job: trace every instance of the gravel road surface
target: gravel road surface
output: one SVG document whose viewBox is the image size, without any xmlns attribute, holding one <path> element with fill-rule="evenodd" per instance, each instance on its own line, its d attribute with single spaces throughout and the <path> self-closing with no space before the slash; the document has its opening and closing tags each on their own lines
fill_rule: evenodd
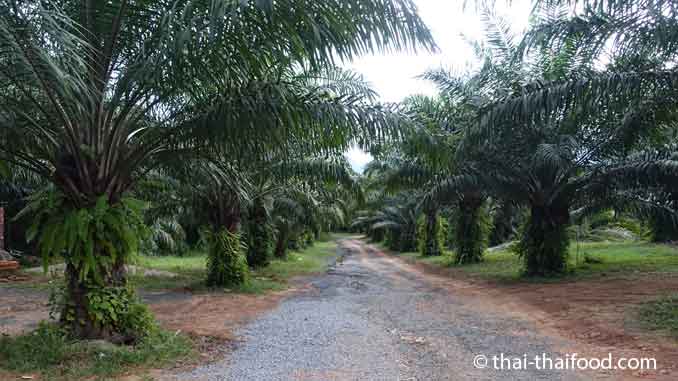
<svg viewBox="0 0 678 381">
<path fill-rule="evenodd" d="M 545 353 L 553 357 L 559 355 L 552 350 L 562 346 L 550 338 L 539 335 L 530 323 L 469 308 L 469 300 L 456 297 L 452 292 L 435 287 L 424 275 L 356 240 L 341 240 L 341 258 L 328 272 L 313 281 L 313 290 L 287 299 L 276 308 L 243 328 L 240 332 L 243 342 L 227 359 L 175 376 L 181 380 L 487 380 L 575 380 L 573 371 L 554 371 L 536 370 L 530 365 L 528 370 L 475 369 L 473 362 L 477 355 L 500 355 L 520 357 L 527 353 L 528 358 Z"/>
</svg>

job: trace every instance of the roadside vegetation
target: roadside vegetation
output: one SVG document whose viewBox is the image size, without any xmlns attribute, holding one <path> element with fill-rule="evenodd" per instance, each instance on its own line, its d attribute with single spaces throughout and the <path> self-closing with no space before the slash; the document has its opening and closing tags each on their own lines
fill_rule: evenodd
<svg viewBox="0 0 678 381">
<path fill-rule="evenodd" d="M 332 257 L 336 255 L 337 239 L 343 235 L 323 233 L 319 240 L 312 245 L 303 249 L 291 251 L 286 259 L 272 259 L 268 265 L 251 271 L 248 281 L 234 287 L 220 289 L 230 292 L 259 293 L 286 288 L 290 279 L 297 276 L 316 274 L 325 270 L 330 262 Z M 210 290 L 204 282 L 206 269 L 207 253 L 199 251 L 193 251 L 183 256 L 143 256 L 134 262 L 141 269 L 137 275 L 132 275 L 130 281 L 138 288 L 145 290 L 180 289 L 196 292 L 205 292 Z M 166 275 L 144 275 L 143 269 L 157 270 L 169 273 Z"/>
<path fill-rule="evenodd" d="M 111 379 L 131 371 L 143 374 L 150 369 L 194 363 L 198 356 L 198 349 L 193 339 L 181 332 L 167 331 L 154 325 L 146 335 L 133 345 L 119 346 L 102 341 L 79 341 L 69 336 L 67 331 L 54 322 L 45 322 L 36 330 L 20 336 L 12 337 L 0 336 L 0 370 L 10 371 L 18 375 L 37 376 L 50 380 L 94 379 L 99 380 Z M 205 281 L 207 255 L 204 251 L 194 250 L 182 256 L 140 255 L 134 262 L 138 272 L 130 276 L 130 284 L 142 291 L 168 291 L 177 290 L 194 294 L 262 293 L 283 290 L 289 286 L 289 280 L 294 277 L 317 274 L 326 270 L 337 254 L 337 240 L 348 235 L 323 233 L 313 245 L 289 252 L 287 259 L 273 259 L 268 266 L 251 271 L 248 282 L 232 288 L 208 288 Z M 54 284 L 63 282 L 59 274 L 49 280 L 43 276 L 16 284 L 20 287 L 35 287 L 46 290 L 54 289 Z M 143 275 L 146 270 L 160 271 L 160 275 Z"/>
<path fill-rule="evenodd" d="M 454 264 L 454 254 L 450 250 L 441 256 L 431 257 L 422 256 L 417 252 L 394 253 L 414 263 L 421 263 L 440 268 L 448 268 L 456 274 L 489 281 L 534 282 L 571 281 L 579 279 L 588 279 L 604 277 L 627 276 L 638 278 L 663 274 L 673 276 L 678 276 L 678 248 L 671 245 L 642 242 L 618 242 L 584 242 L 578 245 L 573 244 L 568 253 L 568 272 L 557 277 L 541 277 L 523 278 L 523 261 L 509 248 L 502 248 L 486 252 L 482 262 L 463 266 Z"/>
<path fill-rule="evenodd" d="M 134 346 L 117 346 L 101 341 L 80 341 L 69 338 L 68 332 L 54 324 L 44 323 L 32 333 L 16 337 L 0 337 L 0 358 L 3 370 L 12 371 L 20 377 L 37 377 L 36 372 L 40 374 L 40 379 L 62 381 L 83 379 L 108 380 L 131 369 L 137 369 L 143 375 L 143 368 L 157 368 L 169 365 L 176 365 L 193 360 L 197 355 L 189 339 L 180 333 L 155 330 Z"/>
<path fill-rule="evenodd" d="M 439 89 L 437 96 L 410 96 L 401 105 L 417 123 L 402 139 L 377 149 L 362 181 L 367 194 L 366 207 L 357 212 L 352 227 L 391 250 L 406 253 L 417 250 L 427 261 L 481 269 L 485 264 L 507 265 L 502 271 L 508 277 L 558 278 L 577 272 L 641 266 L 641 258 L 650 258 L 647 267 L 653 268 L 651 256 L 602 255 L 607 249 L 585 242 L 581 259 L 572 257 L 582 248 L 574 242 L 633 240 L 672 242 L 678 237 L 678 223 L 673 202 L 678 181 L 675 141 L 675 109 L 676 85 L 675 59 L 674 38 L 655 26 L 645 29 L 649 19 L 678 25 L 675 9 L 667 2 L 581 2 L 582 9 L 570 10 L 565 2 L 537 1 L 529 30 L 524 35 L 514 35 L 509 23 L 483 3 L 480 7 L 484 13 L 485 38 L 471 43 L 480 66 L 465 72 L 451 72 L 444 69 L 432 69 L 422 75 Z M 488 255 L 487 247 L 513 242 L 507 249 Z M 630 33 L 628 28 L 642 30 L 635 38 L 616 38 Z M 429 259 L 447 251 L 453 255 L 442 259 Z M 517 272 L 514 260 L 521 261 Z"/>
<path fill-rule="evenodd" d="M 643 304 L 639 310 L 640 321 L 646 328 L 664 333 L 678 339 L 678 295 L 672 294 Z"/>
</svg>

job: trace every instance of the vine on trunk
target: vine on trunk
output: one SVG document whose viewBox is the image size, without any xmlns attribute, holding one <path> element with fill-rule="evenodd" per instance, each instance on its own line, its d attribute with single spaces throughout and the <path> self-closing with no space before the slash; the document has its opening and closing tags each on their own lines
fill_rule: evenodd
<svg viewBox="0 0 678 381">
<path fill-rule="evenodd" d="M 273 229 L 269 223 L 267 213 L 265 206 L 256 200 L 254 205 L 251 210 L 251 214 L 248 222 L 247 237 L 247 261 L 249 266 L 253 268 L 265 267 L 269 264 L 272 250 Z"/>
<path fill-rule="evenodd" d="M 530 217 L 523 229 L 523 235 L 516 248 L 518 254 L 523 258 L 525 267 L 524 271 L 526 276 L 550 276 L 565 273 L 567 266 L 567 259 L 570 240 L 567 230 L 569 222 L 569 214 L 567 206 L 533 206 Z"/>
<path fill-rule="evenodd" d="M 438 256 L 443 254 L 443 249 L 445 246 L 445 239 L 448 227 L 446 221 L 435 212 L 430 212 L 425 214 L 419 219 L 418 226 L 418 250 L 422 256 Z"/>
<path fill-rule="evenodd" d="M 58 312 L 61 324 L 74 336 L 79 338 L 104 339 L 116 342 L 133 342 L 150 330 L 154 324 L 152 316 L 137 300 L 132 289 L 127 282 L 125 265 L 138 249 L 140 240 L 148 233 L 141 217 L 142 202 L 125 197 L 118 203 L 110 203 L 108 197 L 100 195 L 92 205 L 77 207 L 57 192 L 46 190 L 34 195 L 26 208 L 18 215 L 32 214 L 36 217 L 27 232 L 27 240 L 36 241 L 46 270 L 51 258 L 62 256 L 65 262 L 65 287 L 52 300 L 54 309 Z"/>
<path fill-rule="evenodd" d="M 455 230 L 456 237 L 455 260 L 455 264 L 464 264 L 477 263 L 482 261 L 485 249 L 487 245 L 487 239 L 489 228 L 489 223 L 487 214 L 483 205 L 483 199 L 479 197 L 468 196 L 462 198 L 459 202 L 459 208 Z"/>
<path fill-rule="evenodd" d="M 245 257 L 242 253 L 246 248 L 242 242 L 239 234 L 235 232 L 230 232 L 227 228 L 223 228 L 216 233 L 212 232 L 207 232 L 207 238 L 209 245 L 207 263 L 207 285 L 211 287 L 224 287 L 241 285 L 247 282 L 249 274 L 247 262 Z"/>
</svg>

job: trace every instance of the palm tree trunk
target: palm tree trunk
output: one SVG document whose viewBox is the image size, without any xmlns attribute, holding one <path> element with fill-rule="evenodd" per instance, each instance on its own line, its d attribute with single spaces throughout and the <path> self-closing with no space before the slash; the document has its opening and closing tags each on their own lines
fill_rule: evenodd
<svg viewBox="0 0 678 381">
<path fill-rule="evenodd" d="M 372 242 L 380 242 L 384 240 L 385 236 L 385 230 L 383 229 L 369 229 L 367 234 Z"/>
<path fill-rule="evenodd" d="M 247 279 L 247 261 L 241 250 L 241 242 L 239 228 L 241 219 L 239 206 L 235 198 L 220 198 L 211 211 L 210 219 L 213 231 L 211 237 L 210 247 L 208 251 L 207 278 L 207 286 L 218 287 L 233 286 L 243 284 Z"/>
<path fill-rule="evenodd" d="M 482 215 L 483 197 L 477 194 L 466 194 L 460 198 L 458 216 L 456 230 L 456 250 L 455 263 L 460 264 L 464 264 L 477 263 L 482 261 L 486 245 L 487 231 L 486 223 Z"/>
<path fill-rule="evenodd" d="M 512 238 L 514 214 L 516 208 L 510 200 L 503 200 L 493 219 L 493 226 L 489 241 L 491 246 L 495 246 L 503 243 Z"/>
<path fill-rule="evenodd" d="M 278 232 L 276 243 L 275 252 L 275 257 L 279 259 L 287 259 L 288 237 L 288 232 L 286 228 L 280 228 Z"/>
<path fill-rule="evenodd" d="M 131 320 L 127 314 L 140 313 L 138 309 L 131 308 L 138 302 L 127 282 L 126 263 L 131 253 L 123 251 L 122 247 L 130 247 L 137 238 L 120 233 L 121 228 L 112 228 L 113 224 L 124 225 L 133 223 L 121 203 L 122 196 L 118 194 L 106 196 L 106 208 L 98 211 L 102 197 L 86 196 L 83 192 L 79 199 L 96 201 L 79 203 L 71 201 L 62 205 L 67 214 L 76 211 L 86 212 L 92 219 L 98 213 L 107 213 L 104 217 L 100 215 L 101 220 L 95 221 L 81 219 L 80 224 L 88 224 L 86 230 L 90 234 L 78 238 L 81 242 L 70 252 L 65 253 L 65 288 L 58 303 L 60 309 L 60 323 L 67 328 L 72 337 L 82 339 L 101 339 L 117 343 L 125 343 L 134 341 L 147 333 L 138 330 L 143 328 L 124 325 Z M 98 230 L 100 225 L 109 230 L 106 235 Z M 126 246 L 119 244 L 123 241 L 127 242 Z M 83 234 L 79 231 L 72 234 Z M 72 225 L 73 230 L 79 228 Z M 110 241 L 105 242 L 103 236 Z M 116 258 L 111 263 L 112 256 Z M 112 213 L 115 208 L 118 212 Z"/>
<path fill-rule="evenodd" d="M 241 238 L 237 231 L 233 232 L 224 227 L 224 228 L 213 233 L 210 238 L 210 246 L 208 254 L 207 267 L 207 285 L 211 287 L 225 287 L 236 286 L 246 283 L 248 276 L 248 270 L 246 258 L 241 251 Z"/>
<path fill-rule="evenodd" d="M 416 251 L 416 224 L 410 223 L 404 225 L 402 229 L 400 238 L 398 251 L 403 252 L 411 252 Z"/>
<path fill-rule="evenodd" d="M 89 289 L 80 279 L 80 272 L 72 263 L 67 263 L 65 271 L 66 283 L 66 301 L 62 307 L 60 319 L 61 323 L 69 328 L 71 334 L 75 337 L 83 339 L 106 339 L 110 334 L 104 327 L 98 326 L 92 318 L 89 309 L 88 295 Z"/>
<path fill-rule="evenodd" d="M 569 206 L 565 203 L 550 205 L 532 205 L 530 217 L 519 246 L 519 252 L 523 258 L 525 265 L 525 275 L 530 276 L 550 276 L 564 273 L 566 269 L 569 243 L 569 237 L 566 230 L 570 220 Z"/>
<path fill-rule="evenodd" d="M 424 256 L 438 256 L 442 254 L 441 248 L 441 244 L 439 240 L 439 226 L 437 209 L 428 209 L 425 214 L 425 222 L 424 232 L 423 243 L 421 253 Z"/>
<path fill-rule="evenodd" d="M 250 267 L 254 268 L 267 266 L 270 260 L 270 253 L 272 236 L 266 209 L 261 199 L 257 197 L 250 211 L 250 217 L 248 223 L 248 243 L 247 260 Z"/>
<path fill-rule="evenodd" d="M 60 316 L 60 323 L 67 327 L 72 336 L 81 339 L 101 339 L 117 343 L 122 343 L 132 341 L 136 339 L 131 332 L 125 332 L 123 327 L 116 327 L 112 324 L 106 324 L 97 318 L 95 311 L 98 307 L 92 304 L 92 296 L 102 290 L 123 289 L 127 288 L 126 268 L 123 260 L 119 260 L 112 267 L 109 273 L 104 275 L 102 284 L 95 284 L 92 279 L 82 281 L 81 270 L 72 263 L 67 261 L 65 271 L 66 284 L 65 297 Z M 115 311 L 121 315 L 121 311 Z"/>
<path fill-rule="evenodd" d="M 651 238 L 653 242 L 674 242 L 678 241 L 678 227 L 672 219 L 664 216 L 655 216 L 650 219 L 651 232 Z M 669 205 L 674 211 L 678 206 L 678 193 L 672 192 L 669 197 Z"/>
</svg>

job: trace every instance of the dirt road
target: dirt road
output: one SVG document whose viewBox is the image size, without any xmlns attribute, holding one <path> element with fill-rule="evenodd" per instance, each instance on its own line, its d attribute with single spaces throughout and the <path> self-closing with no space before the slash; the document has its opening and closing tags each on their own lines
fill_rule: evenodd
<svg viewBox="0 0 678 381">
<path fill-rule="evenodd" d="M 567 348 L 571 343 L 549 336 L 541 335 L 531 322 L 473 307 L 473 300 L 456 296 L 440 286 L 435 279 L 357 240 L 341 241 L 343 259 L 326 274 L 314 280 L 312 290 L 287 299 L 276 308 L 240 330 L 244 342 L 228 359 L 178 375 L 178 379 L 189 380 L 563 380 L 591 378 L 575 371 L 554 371 L 538 370 L 528 363 L 527 370 L 492 370 L 492 356 L 519 357 L 528 356 L 528 362 L 535 356 L 544 354 L 551 358 L 561 355 L 556 348 Z M 481 355 L 488 357 L 488 369 L 474 367 L 474 358 Z"/>
</svg>

